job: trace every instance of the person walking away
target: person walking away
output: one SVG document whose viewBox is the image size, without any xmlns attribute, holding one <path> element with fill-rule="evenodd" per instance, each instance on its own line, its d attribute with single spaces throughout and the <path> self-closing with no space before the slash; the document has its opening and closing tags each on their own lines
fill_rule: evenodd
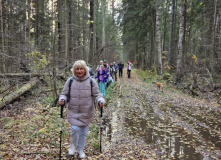
<svg viewBox="0 0 221 160">
<path fill-rule="evenodd" d="M 105 90 L 107 79 L 108 77 L 107 72 L 104 67 L 104 65 L 101 65 L 100 70 L 98 70 L 96 77 L 97 79 L 98 77 L 98 83 L 100 90 L 101 94 L 102 92 L 103 98 L 105 95 Z"/>
<path fill-rule="evenodd" d="M 130 61 L 130 59 L 127 64 L 127 70 L 128 78 L 132 77 L 131 76 L 132 64 Z"/>
<path fill-rule="evenodd" d="M 99 105 L 100 103 L 100 107 L 104 107 L 105 101 L 103 97 L 95 80 L 96 79 L 90 78 L 90 77 L 88 68 L 85 61 L 81 60 L 77 60 L 74 64 L 72 69 L 73 77 L 69 78 L 66 82 L 63 89 L 62 93 L 60 94 L 59 101 L 59 105 L 64 105 L 67 101 L 69 99 L 67 111 L 67 117 L 69 122 L 71 126 L 71 142 L 69 150 L 69 155 L 74 155 L 76 149 L 78 149 L 79 157 L 80 158 L 85 158 L 85 153 L 83 152 L 87 136 L 89 125 L 92 121 L 94 116 L 95 108 L 93 105 L 93 97 Z M 70 83 L 71 79 L 73 80 L 70 87 Z"/>
<path fill-rule="evenodd" d="M 117 75 L 118 65 L 114 62 L 113 61 L 113 66 L 115 69 L 114 75 L 115 79 L 114 77 L 115 81 L 117 81 Z"/>
<path fill-rule="evenodd" d="M 113 82 L 113 76 L 115 71 L 115 67 L 114 69 L 113 64 L 110 64 L 110 68 L 109 71 L 110 71 L 108 76 L 106 88 Z"/>
<path fill-rule="evenodd" d="M 107 73 L 108 78 L 110 75 L 110 67 L 106 60 L 104 60 L 103 63 L 105 69 Z M 109 84 L 108 82 L 109 82 L 107 77 L 106 81 L 107 81 L 105 86 L 105 90 L 106 90 Z"/>
<path fill-rule="evenodd" d="M 110 65 L 110 74 L 113 78 L 114 72 L 115 74 L 115 69 L 112 63 Z"/>
<path fill-rule="evenodd" d="M 122 77 L 123 73 L 124 64 L 121 63 L 121 61 L 118 65 L 119 71 L 119 78 Z"/>
<path fill-rule="evenodd" d="M 96 71 L 97 72 L 100 68 L 102 64 L 103 66 L 103 61 L 101 60 L 99 65 L 97 66 Z"/>
<path fill-rule="evenodd" d="M 94 77 L 94 74 L 92 68 L 91 69 L 90 65 L 87 65 L 87 66 L 89 69 L 89 73 L 92 78 Z"/>
</svg>

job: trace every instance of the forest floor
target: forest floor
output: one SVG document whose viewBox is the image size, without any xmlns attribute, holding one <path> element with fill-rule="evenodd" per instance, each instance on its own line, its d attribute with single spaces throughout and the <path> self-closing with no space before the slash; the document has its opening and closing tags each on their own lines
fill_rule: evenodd
<svg viewBox="0 0 221 160">
<path fill-rule="evenodd" d="M 88 137 L 85 148 L 85 152 L 87 156 L 85 159 L 191 159 L 221 159 L 221 121 L 220 117 L 221 113 L 221 107 L 212 98 L 210 101 L 192 97 L 188 95 L 168 87 L 162 92 L 157 90 L 155 84 L 146 83 L 139 79 L 136 73 L 132 70 L 132 77 L 128 79 L 125 70 L 123 77 L 118 79 L 117 84 L 113 91 L 112 97 L 108 104 L 104 109 L 103 119 L 99 118 L 99 111 L 96 111 L 96 117 L 89 129 Z M 59 154 L 60 134 L 60 111 L 58 107 L 50 107 L 41 103 L 48 100 L 47 92 L 42 92 L 46 87 L 42 85 L 32 91 L 32 96 L 25 97 L 21 97 L 20 102 L 16 102 L 0 112 L 0 159 L 58 159 Z M 77 153 L 73 156 L 68 155 L 69 142 L 70 138 L 69 125 L 65 114 L 63 120 L 62 159 L 78 159 Z M 96 132 L 102 127 L 102 153 L 99 152 L 99 148 L 100 134 Z"/>
</svg>

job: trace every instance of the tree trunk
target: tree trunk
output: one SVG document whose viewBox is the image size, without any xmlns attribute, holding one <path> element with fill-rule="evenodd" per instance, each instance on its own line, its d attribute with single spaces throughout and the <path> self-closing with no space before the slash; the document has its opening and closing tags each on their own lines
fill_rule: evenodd
<svg viewBox="0 0 221 160">
<path fill-rule="evenodd" d="M 151 39 L 151 49 L 150 62 L 150 66 L 153 66 L 153 63 L 155 66 L 155 59 L 156 45 L 155 41 L 156 37 L 154 36 L 156 36 L 154 30 L 155 32 L 155 28 L 156 24 L 155 26 L 156 21 L 155 23 L 156 17 L 155 12 L 156 14 L 156 12 L 153 8 L 151 12 L 152 26 L 152 30 L 151 34 L 152 32 Z"/>
<path fill-rule="evenodd" d="M 68 66 L 69 62 L 68 45 L 68 28 L 67 17 L 68 19 L 67 10 L 67 0 L 64 0 L 65 12 L 65 54 L 66 66 Z M 68 71 L 68 68 L 67 69 Z"/>
<path fill-rule="evenodd" d="M 145 63 L 144 66 L 146 70 L 150 65 L 149 64 L 150 59 L 149 61 L 149 33 L 148 31 L 146 37 L 146 41 L 145 54 Z"/>
<path fill-rule="evenodd" d="M 96 56 L 95 54 L 96 53 L 98 52 L 98 47 L 97 42 L 98 44 L 97 39 L 97 18 L 99 5 L 98 0 L 94 0 L 94 23 L 95 21 L 94 26 L 94 34 L 93 43 L 94 47 L 93 45 L 94 50 L 94 54 L 95 56 L 93 57 L 94 61 L 93 65 L 94 64 L 98 64 L 97 63 L 99 60 L 99 56 Z"/>
<path fill-rule="evenodd" d="M 177 2 L 176 0 L 175 0 L 174 7 L 174 14 L 173 27 L 172 42 L 170 57 L 170 63 L 172 67 L 177 68 L 174 66 L 176 66 L 177 50 L 178 43 L 176 42 L 178 41 L 177 38 L 177 28 L 179 27 L 176 27 L 178 22 L 177 13 L 177 11 L 176 13 L 178 7 Z"/>
<path fill-rule="evenodd" d="M 94 54 L 94 50 L 93 48 L 94 44 L 93 46 L 94 32 L 94 0 L 90 0 L 90 22 L 89 37 L 89 49 L 88 53 L 89 57 L 88 63 L 93 64 L 92 59 L 93 61 Z"/>
<path fill-rule="evenodd" d="M 53 54 L 52 59 L 52 66 L 53 64 L 52 68 L 53 66 L 52 73 L 52 78 L 50 75 L 52 84 L 53 92 L 52 90 L 53 96 L 53 103 L 58 96 L 57 91 L 56 76 L 56 58 L 55 43 L 57 35 L 56 37 L 55 33 L 56 35 L 56 29 L 57 29 L 55 25 L 55 28 L 51 27 L 51 45 L 52 43 L 51 50 L 52 54 L 51 52 L 52 56 Z M 54 15 L 54 11 L 53 0 L 52 1 L 52 21 L 54 21 L 55 20 L 53 16 Z M 54 107 L 57 104 L 53 104 Z"/>
<path fill-rule="evenodd" d="M 2 0 L 0 0 L 0 14 L 1 28 L 1 37 L 2 45 L 1 43 L 2 50 L 3 55 L 5 51 L 4 50 L 4 35 L 3 22 L 2 7 Z M 5 55 L 1 56 L 2 58 L 2 73 L 6 73 Z"/>
<path fill-rule="evenodd" d="M 170 67 L 171 63 L 171 55 L 173 54 L 171 54 L 173 43 L 173 37 L 172 39 L 173 35 L 173 30 L 174 16 L 175 0 L 172 0 L 171 8 L 171 12 L 170 27 L 170 31 L 169 40 L 169 44 L 168 59 L 168 64 Z"/>
<path fill-rule="evenodd" d="M 216 51 L 216 39 L 215 41 L 216 37 L 216 31 L 217 25 L 216 21 L 217 9 L 217 0 L 213 0 L 216 2 L 214 2 L 215 4 L 214 9 L 214 13 L 213 28 L 213 52 L 211 62 L 211 68 L 213 72 L 213 70 L 214 66 L 213 68 L 214 60 L 215 58 L 217 61 L 218 57 L 218 53 Z"/>
<path fill-rule="evenodd" d="M 114 0 L 112 0 L 112 21 L 110 29 L 110 40 L 108 41 L 112 42 L 113 35 L 114 31 L 114 22 L 115 24 L 114 17 Z"/>
<path fill-rule="evenodd" d="M 158 55 L 157 59 L 158 59 L 157 63 L 158 61 L 157 66 L 157 71 L 158 75 L 162 75 L 162 55 L 161 40 L 160 25 L 160 17 L 159 12 L 160 14 L 159 7 L 160 6 L 157 6 L 156 11 L 156 32 L 157 36 L 158 50 Z"/>
<path fill-rule="evenodd" d="M 184 36 L 183 38 L 184 32 L 184 22 L 185 16 L 184 18 L 185 10 L 185 6 L 186 0 L 182 0 L 182 4 L 180 12 L 180 19 L 179 34 L 178 49 L 177 63 L 176 78 L 176 85 L 179 85 L 181 81 L 182 75 L 182 58 L 183 52 L 182 54 L 183 50 L 183 40 Z"/>
<path fill-rule="evenodd" d="M 57 3 L 57 15 L 58 19 L 57 23 L 58 33 L 58 47 L 57 45 L 58 50 L 59 58 L 61 58 L 61 47 L 62 49 L 61 45 L 62 46 L 61 40 L 62 42 L 62 35 L 61 37 L 62 34 L 61 29 L 62 31 L 61 22 L 61 9 L 62 5 L 61 4 L 61 0 L 58 0 Z"/>
<path fill-rule="evenodd" d="M 85 18 L 86 20 L 86 13 L 83 13 L 83 18 L 82 23 L 83 29 L 82 30 L 83 38 L 82 36 L 83 40 L 83 45 L 82 50 L 83 54 L 82 57 L 83 55 L 83 60 L 85 60 L 85 62 L 88 62 L 87 52 L 86 47 L 86 36 L 87 38 L 86 32 L 87 34 L 86 29 L 86 24 L 84 20 Z M 83 8 L 86 8 L 86 3 L 87 2 L 83 1 Z"/>
<path fill-rule="evenodd" d="M 12 101 L 16 99 L 29 90 L 34 86 L 36 85 L 39 80 L 37 78 L 33 78 L 33 79 L 22 87 L 11 94 L 3 98 L 1 98 L 0 105 L 0 109 L 6 104 L 8 104 Z"/>
<path fill-rule="evenodd" d="M 166 0 L 166 10 L 164 12 L 164 23 L 163 27 L 164 25 L 163 36 L 163 51 L 167 50 L 166 49 L 165 47 L 166 43 L 166 39 L 167 27 L 167 19 L 168 13 L 167 15 L 168 9 L 168 0 Z"/>
<path fill-rule="evenodd" d="M 76 37 L 78 44 L 80 42 L 79 38 L 79 34 L 77 33 L 74 34 L 73 18 L 71 17 L 74 15 L 73 11 L 74 5 L 72 2 L 73 1 L 67 0 L 67 12 L 68 20 L 67 22 L 68 26 L 67 24 L 68 32 L 67 30 L 68 40 L 68 51 L 69 59 L 75 60 L 73 59 L 78 59 L 79 56 L 77 55 L 78 54 L 81 52 L 74 52 L 76 51 L 74 50 L 73 49 L 75 43 L 74 42 L 74 37 Z M 76 17 L 76 18 L 79 17 L 79 14 L 75 14 Z M 78 10 L 77 8 L 76 10 Z M 80 46 L 79 44 L 78 46 Z M 74 53 L 78 53 L 76 54 Z M 78 4 L 78 1 L 77 2 Z"/>
<path fill-rule="evenodd" d="M 102 41 L 103 55 L 103 59 L 106 59 L 106 54 L 105 56 L 106 52 L 105 54 L 105 47 L 104 49 L 105 43 L 105 20 L 104 5 L 104 1 L 106 0 L 102 0 L 101 2 L 102 12 Z"/>
</svg>

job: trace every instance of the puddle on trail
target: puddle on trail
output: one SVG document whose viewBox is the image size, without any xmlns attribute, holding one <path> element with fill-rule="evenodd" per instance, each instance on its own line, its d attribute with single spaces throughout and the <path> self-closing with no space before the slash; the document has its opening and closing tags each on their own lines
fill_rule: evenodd
<svg viewBox="0 0 221 160">
<path fill-rule="evenodd" d="M 185 143 L 188 141 L 186 136 L 183 132 L 183 130 L 179 129 L 174 126 L 170 124 L 169 124 L 167 120 L 164 121 L 162 120 L 152 112 L 149 112 L 147 117 L 145 119 L 140 117 L 135 121 L 131 120 L 133 119 L 125 118 L 125 125 L 128 129 L 130 134 L 134 135 L 135 137 L 139 136 L 143 138 L 147 144 L 153 144 L 157 150 L 156 153 L 161 159 L 169 158 L 170 159 L 202 159 L 202 156 L 198 153 L 196 151 L 190 144 L 191 143 Z M 137 116 L 139 115 L 135 115 L 133 116 Z"/>
<path fill-rule="evenodd" d="M 123 118 L 124 120 L 123 125 L 124 123 L 125 132 L 128 132 L 130 136 L 137 137 L 142 137 L 142 138 L 146 144 L 149 144 L 154 146 L 157 157 L 161 159 L 191 159 L 189 160 L 197 159 L 195 160 L 204 159 L 217 159 L 211 154 L 203 153 L 199 151 L 213 152 L 213 147 L 207 148 L 207 144 L 200 142 L 197 136 L 193 134 L 189 134 L 181 127 L 179 127 L 173 123 L 162 113 L 156 113 L 153 108 L 149 105 L 143 106 L 136 105 L 126 106 L 120 106 L 119 102 L 114 110 L 111 115 L 111 122 L 107 118 L 104 122 L 106 125 L 106 136 L 110 141 L 114 141 L 112 135 L 117 133 L 117 125 L 119 125 L 119 120 Z M 204 128 L 198 127 L 198 132 L 203 138 L 207 137 L 212 143 L 216 137 L 212 138 L 207 132 L 203 133 Z M 220 147 L 220 142 L 218 137 L 217 143 L 211 144 L 215 147 Z"/>
</svg>

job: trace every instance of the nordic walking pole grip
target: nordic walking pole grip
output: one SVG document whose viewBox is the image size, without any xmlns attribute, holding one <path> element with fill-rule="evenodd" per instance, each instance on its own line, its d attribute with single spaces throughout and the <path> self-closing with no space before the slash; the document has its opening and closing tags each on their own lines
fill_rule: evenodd
<svg viewBox="0 0 221 160">
<path fill-rule="evenodd" d="M 60 118 L 63 118 L 63 111 L 64 105 L 61 105 L 61 111 Z"/>
<path fill-rule="evenodd" d="M 103 109 L 104 104 L 100 102 L 98 104 L 100 108 L 101 113 L 100 116 L 101 117 L 102 117 Z"/>
<path fill-rule="evenodd" d="M 61 120 L 60 131 L 60 147 L 59 156 L 59 160 L 61 160 L 61 151 L 62 137 L 62 123 L 63 113 L 63 109 L 65 104 L 63 103 L 61 106 L 61 112 L 60 116 Z"/>
<path fill-rule="evenodd" d="M 100 107 L 101 113 L 100 117 L 102 117 L 103 109 L 103 107 Z"/>
</svg>

